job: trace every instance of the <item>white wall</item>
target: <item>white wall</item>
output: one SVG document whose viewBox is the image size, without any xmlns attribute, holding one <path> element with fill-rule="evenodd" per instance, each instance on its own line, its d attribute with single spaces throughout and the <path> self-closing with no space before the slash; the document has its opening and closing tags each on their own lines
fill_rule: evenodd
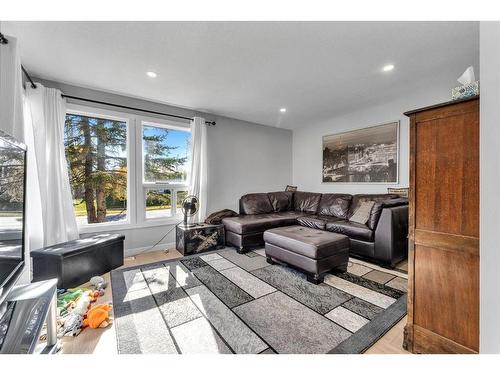
<svg viewBox="0 0 500 375">
<path fill-rule="evenodd" d="M 46 86 L 59 88 L 64 94 L 122 105 L 191 117 L 195 115 L 218 122 L 215 127 L 209 127 L 207 135 L 208 171 L 208 213 L 225 208 L 229 208 L 237 211 L 239 197 L 245 193 L 281 190 L 292 181 L 292 131 L 269 127 L 233 119 L 143 100 L 51 81 L 36 79 Z M 172 225 L 161 225 L 127 229 L 115 231 L 105 230 L 110 233 L 121 233 L 125 235 L 125 247 L 127 255 L 147 250 L 165 234 L 168 230 L 172 229 Z M 173 245 L 176 236 L 174 228 L 156 249 L 165 248 Z M 137 114 L 145 113 L 99 105 L 95 107 Z M 93 105 L 89 103 L 75 102 L 79 104 Z"/>
<path fill-rule="evenodd" d="M 238 211 L 238 200 L 241 195 L 252 192 L 262 192 L 283 190 L 287 184 L 292 184 L 292 131 L 248 123 L 225 118 L 216 118 L 217 126 L 209 128 L 208 135 L 208 174 L 209 196 L 208 213 L 225 208 L 229 208 Z"/>
<path fill-rule="evenodd" d="M 362 108 L 354 112 L 346 113 L 318 123 L 309 124 L 293 131 L 293 182 L 301 191 L 359 193 L 387 193 L 387 187 L 396 186 L 409 187 L 409 120 L 403 113 L 410 110 L 450 100 L 451 96 L 451 87 L 455 84 L 451 81 L 449 86 L 435 87 L 429 87 L 425 92 L 415 93 L 409 91 L 407 95 L 381 105 Z M 322 183 L 322 136 L 391 122 L 400 120 L 399 169 L 399 184 L 347 183 Z"/>
<path fill-rule="evenodd" d="M 498 151 L 500 147 L 500 113 L 499 109 L 500 97 L 500 22 L 481 22 L 480 27 L 481 98 L 480 103 L 480 221 L 480 353 L 500 353 L 500 279 L 498 275 L 500 264 L 500 247 L 498 237 L 498 231 L 500 227 L 500 194 L 499 190 L 500 182 L 500 173 Z"/>
</svg>

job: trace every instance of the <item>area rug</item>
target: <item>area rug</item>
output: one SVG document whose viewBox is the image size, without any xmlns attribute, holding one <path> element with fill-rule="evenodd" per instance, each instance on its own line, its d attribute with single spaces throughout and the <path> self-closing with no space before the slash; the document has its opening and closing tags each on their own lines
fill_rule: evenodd
<svg viewBox="0 0 500 375">
<path fill-rule="evenodd" d="M 280 353 L 296 354 L 323 353 L 363 353 L 406 314 L 406 274 L 369 266 L 367 262 L 350 261 L 347 273 L 333 273 L 325 276 L 325 281 L 317 286 L 308 282 L 303 273 L 283 265 L 268 265 L 262 249 L 240 255 L 233 249 L 227 248 L 220 251 L 119 270 L 112 271 L 112 288 L 118 352 L 123 354 L 140 353 L 244 353 L 257 354 Z"/>
</svg>

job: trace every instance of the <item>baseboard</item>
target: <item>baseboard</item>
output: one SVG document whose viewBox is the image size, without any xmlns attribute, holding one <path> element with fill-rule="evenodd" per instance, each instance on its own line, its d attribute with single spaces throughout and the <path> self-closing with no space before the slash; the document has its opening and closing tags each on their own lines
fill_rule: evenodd
<svg viewBox="0 0 500 375">
<path fill-rule="evenodd" d="M 151 246 L 139 247 L 138 248 L 126 249 L 124 251 L 124 256 L 127 257 L 135 256 L 139 254 L 156 251 L 175 248 L 176 245 L 174 241 L 170 243 L 162 243 L 155 246 L 151 248 Z"/>
</svg>

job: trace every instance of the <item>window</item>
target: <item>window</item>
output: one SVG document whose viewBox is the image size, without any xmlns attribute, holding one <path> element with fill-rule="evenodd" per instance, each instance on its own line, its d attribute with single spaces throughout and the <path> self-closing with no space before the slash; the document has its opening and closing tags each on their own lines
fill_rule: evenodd
<svg viewBox="0 0 500 375">
<path fill-rule="evenodd" d="M 189 129 L 148 122 L 142 122 L 142 153 L 144 204 L 145 220 L 166 218 L 175 216 L 179 214 L 182 201 L 187 195 L 187 182 L 189 175 L 190 162 L 189 158 L 191 135 Z"/>
<path fill-rule="evenodd" d="M 189 179 L 191 158 L 190 153 L 191 135 L 189 126 L 185 123 L 134 115 L 78 105 L 69 103 L 66 118 L 64 140 L 75 213 L 79 227 L 81 232 L 94 232 L 155 225 L 173 224 L 180 221 L 182 203 L 188 193 L 187 183 Z"/>
<path fill-rule="evenodd" d="M 146 219 L 153 219 L 172 216 L 172 197 L 171 190 L 167 189 L 160 190 L 158 189 L 146 189 Z"/>
<path fill-rule="evenodd" d="M 156 126 L 148 123 L 143 125 L 142 135 L 143 141 L 144 181 L 147 182 L 163 182 L 185 184 L 188 176 L 188 154 L 190 147 L 191 136 L 190 131 Z"/>
<path fill-rule="evenodd" d="M 64 140 L 74 207 L 78 225 L 111 222 L 118 222 L 127 220 L 127 196 L 128 182 L 127 147 L 127 122 L 122 120 L 74 113 L 66 113 Z"/>
</svg>

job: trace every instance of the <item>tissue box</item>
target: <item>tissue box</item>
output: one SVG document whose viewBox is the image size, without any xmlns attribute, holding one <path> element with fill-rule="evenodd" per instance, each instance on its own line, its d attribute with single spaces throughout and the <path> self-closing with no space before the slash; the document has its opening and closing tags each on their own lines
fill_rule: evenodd
<svg viewBox="0 0 500 375">
<path fill-rule="evenodd" d="M 452 100 L 455 100 L 462 99 L 474 96 L 479 95 L 479 80 L 474 82 L 467 85 L 456 87 L 452 89 Z"/>
</svg>

